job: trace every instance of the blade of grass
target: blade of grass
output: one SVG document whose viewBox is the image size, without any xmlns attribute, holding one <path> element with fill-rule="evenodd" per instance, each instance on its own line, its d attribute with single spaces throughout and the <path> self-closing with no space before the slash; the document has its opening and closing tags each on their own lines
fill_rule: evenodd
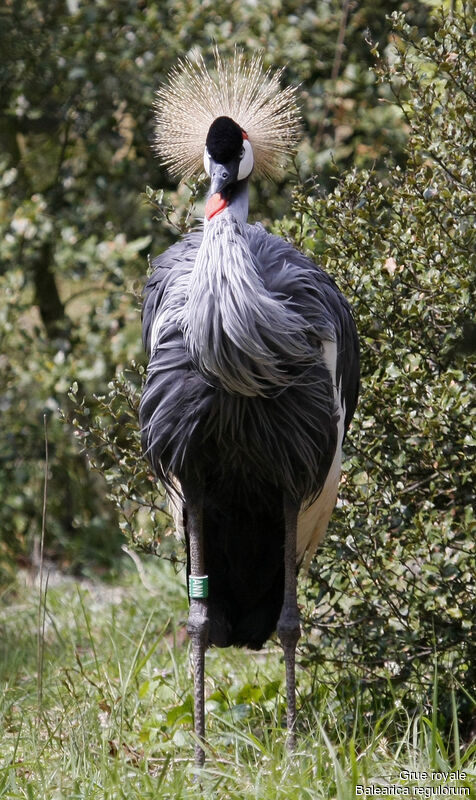
<svg viewBox="0 0 476 800">
<path fill-rule="evenodd" d="M 125 710 L 125 704 L 130 683 L 135 680 L 139 673 L 147 663 L 156 649 L 169 623 L 167 620 L 154 642 L 143 657 L 139 660 L 139 656 L 152 619 L 156 612 L 155 607 L 149 615 L 134 653 L 129 669 L 128 673 L 122 685 L 121 706 L 121 720 L 120 729 L 122 734 Z"/>
<path fill-rule="evenodd" d="M 37 695 L 38 719 L 42 716 L 43 702 L 43 679 L 44 657 L 44 637 L 45 631 L 47 580 L 44 595 L 43 591 L 44 548 L 46 526 L 47 494 L 48 484 L 49 457 L 48 448 L 48 440 L 47 421 L 46 414 L 43 416 L 44 428 L 45 459 L 44 462 L 44 475 L 42 517 L 39 562 L 39 593 L 38 616 L 37 639 Z"/>
<path fill-rule="evenodd" d="M 99 662 L 97 654 L 94 640 L 90 624 L 90 619 L 85 607 L 83 598 L 79 584 L 76 589 L 87 631 L 89 641 L 94 658 L 95 665 L 98 682 L 101 680 L 101 674 Z"/>
<path fill-rule="evenodd" d="M 437 736 L 438 728 L 437 729 L 438 709 L 438 668 L 436 656 L 435 655 L 434 664 L 434 678 L 433 683 L 432 706 L 431 731 L 431 765 L 434 770 L 437 767 L 436 760 Z"/>
<path fill-rule="evenodd" d="M 454 758 L 454 765 L 456 770 L 460 770 L 461 766 L 460 751 L 460 747 L 459 730 L 457 706 L 454 683 L 455 682 L 451 681 L 451 697 L 453 738 Z"/>
<path fill-rule="evenodd" d="M 336 751 L 325 730 L 322 724 L 318 721 L 319 731 L 325 743 L 333 765 L 337 792 L 337 797 L 342 800 L 347 797 L 346 786 L 346 778 L 343 770 L 339 762 Z"/>
</svg>

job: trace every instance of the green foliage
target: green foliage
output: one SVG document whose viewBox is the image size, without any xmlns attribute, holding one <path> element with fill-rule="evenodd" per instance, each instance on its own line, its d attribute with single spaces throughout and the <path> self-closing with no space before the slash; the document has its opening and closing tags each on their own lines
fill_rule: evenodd
<svg viewBox="0 0 476 800">
<path fill-rule="evenodd" d="M 28 559 L 41 529 L 42 481 L 45 448 L 43 418 L 46 413 L 50 454 L 47 553 L 80 570 L 88 560 L 108 563 L 120 544 L 117 523 L 130 521 L 129 500 L 119 501 L 119 511 L 107 496 L 118 494 L 90 469 L 90 461 L 76 446 L 73 426 L 59 422 L 59 407 L 67 419 L 74 415 L 74 404 L 66 394 L 75 381 L 80 395 L 105 397 L 131 359 L 143 364 L 136 291 L 143 282 L 146 253 L 162 249 L 186 223 L 189 188 L 176 188 L 154 158 L 150 145 L 153 135 L 152 102 L 154 89 L 179 56 L 199 48 L 208 58 L 214 41 L 228 55 L 236 44 L 248 49 L 263 48 L 266 66 L 288 66 L 286 80 L 303 85 L 305 138 L 297 160 L 303 176 L 311 173 L 320 159 L 329 173 L 331 147 L 338 163 L 357 154 L 365 160 L 362 142 L 376 142 L 366 108 L 379 113 L 378 88 L 362 33 L 369 24 L 372 38 L 385 46 L 388 33 L 387 4 L 363 3 L 342 16 L 341 3 L 268 0 L 264 2 L 151 2 L 101 0 L 96 3 L 56 0 L 5 2 L 0 9 L 0 282 L 2 416 L 0 474 L 1 569 L 11 576 L 13 559 Z M 262 217 L 279 214 L 287 205 L 286 184 L 257 186 L 252 205 Z M 398 120 L 383 129 L 381 142 L 402 140 Z M 111 413 L 93 399 L 87 401 L 91 421 Z M 319 109 L 328 116 L 318 144 L 313 140 Z M 160 224 L 150 214 L 142 195 L 146 186 L 164 188 L 147 190 Z M 358 118 L 368 120 L 367 132 L 354 139 Z M 415 3 L 411 18 L 419 25 L 424 7 Z M 343 48 L 337 45 L 340 30 L 344 33 Z M 124 412 L 127 416 L 128 398 L 123 396 Z M 132 437 L 130 450 L 139 457 Z M 366 161 L 375 159 L 375 146 Z"/>
<path fill-rule="evenodd" d="M 368 165 L 392 150 L 398 162 L 404 131 L 396 108 L 379 102 L 387 90 L 377 83 L 365 31 L 383 48 L 388 45 L 389 23 L 384 14 L 399 2 L 346 4 L 344 13 L 340 1 L 266 0 L 258 4 L 239 0 L 139 2 L 135 0 L 103 0 L 94 3 L 58 0 L 11 0 L 0 5 L 0 306 L 2 353 L 0 364 L 2 426 L 0 433 L 0 507 L 2 571 L 12 574 L 11 559 L 28 559 L 41 529 L 43 464 L 45 451 L 43 417 L 47 415 L 50 459 L 46 550 L 66 565 L 80 570 L 88 561 L 108 563 L 120 546 L 119 521 L 130 525 L 130 507 L 126 492 L 118 507 L 107 496 L 119 497 L 111 484 L 127 486 L 129 479 L 106 482 L 90 470 L 91 460 L 77 449 L 73 426 L 60 422 L 59 407 L 67 419 L 74 417 L 74 402 L 66 396 L 72 383 L 78 383 L 77 397 L 86 396 L 93 428 L 103 415 L 103 426 L 110 413 L 92 394 L 106 398 L 130 361 L 143 362 L 136 294 L 144 280 L 146 254 L 163 249 L 184 226 L 200 185 L 175 187 L 154 157 L 150 146 L 153 136 L 152 100 L 154 90 L 180 55 L 200 49 L 208 59 L 215 41 L 226 56 L 237 44 L 251 51 L 262 47 L 266 66 L 286 66 L 286 82 L 302 83 L 304 137 L 295 164 L 304 178 L 319 168 L 325 183 L 337 165 L 350 161 Z M 289 206 L 290 180 L 278 186 L 264 183 L 255 187 L 251 208 L 262 219 L 279 216 Z M 416 2 L 407 9 L 414 24 L 427 26 L 426 6 Z M 146 185 L 158 222 L 143 201 Z M 130 458 L 138 454 L 131 436 Z M 128 420 L 128 397 L 121 398 Z M 136 391 L 141 378 L 131 378 Z"/>
<path fill-rule="evenodd" d="M 476 232 L 476 48 L 469 18 L 458 16 L 444 22 L 433 37 L 422 38 L 400 17 L 395 17 L 395 47 L 390 61 L 380 63 L 380 78 L 391 86 L 409 128 L 406 169 L 391 171 L 385 181 L 365 171 L 353 171 L 341 180 L 332 195 L 324 198 L 296 195 L 295 214 L 281 229 L 319 258 L 353 304 L 362 345 L 362 390 L 359 408 L 350 433 L 339 506 L 331 523 L 329 536 L 312 567 L 313 582 L 308 588 L 308 659 L 334 662 L 336 680 L 342 680 L 342 669 L 369 682 L 379 681 L 379 691 L 392 684 L 401 685 L 409 704 L 425 689 L 430 700 L 434 658 L 443 687 L 450 681 L 457 689 L 461 713 L 469 730 L 474 714 L 474 702 L 464 691 L 476 682 L 475 580 L 476 566 L 474 471 L 475 320 Z M 448 694 L 447 719 L 452 714 Z"/>
<path fill-rule="evenodd" d="M 446 685 L 451 675 L 465 729 L 470 729 L 474 699 L 466 693 L 475 681 L 476 646 L 473 617 L 475 601 L 474 436 L 474 310 L 476 193 L 475 156 L 474 41 L 464 16 L 443 24 L 433 37 L 421 39 L 401 18 L 395 18 L 395 45 L 388 60 L 380 60 L 380 80 L 393 92 L 395 104 L 408 126 L 405 170 L 397 165 L 387 176 L 356 169 L 342 178 L 331 195 L 312 196 L 296 191 L 293 216 L 281 222 L 277 229 L 319 260 L 353 302 L 362 344 L 362 397 L 349 439 L 341 498 L 326 541 L 313 566 L 307 593 L 305 661 L 332 663 L 340 695 L 350 703 L 358 679 L 386 694 L 392 703 L 403 691 L 409 704 L 426 695 L 430 704 L 436 657 L 439 679 Z M 105 466 L 109 481 L 118 485 L 119 506 L 132 498 L 134 514 L 151 491 L 150 478 L 142 468 L 129 469 L 127 487 L 119 469 Z M 141 458 L 137 434 L 129 439 L 122 456 L 130 464 Z M 82 429 L 89 452 L 102 420 L 93 416 Z M 109 403 L 120 405 L 129 390 L 118 384 L 111 386 Z M 440 709 L 450 721 L 454 712 L 448 693 Z M 161 197 L 148 192 L 160 211 Z M 361 701 L 372 704 L 373 691 Z"/>
<path fill-rule="evenodd" d="M 174 536 L 168 536 L 172 531 L 165 492 L 153 475 L 142 453 L 138 420 L 138 407 L 144 368 L 132 362 L 131 368 L 121 373 L 119 377 L 109 383 L 107 395 L 94 395 L 91 401 L 79 396 L 79 387 L 75 381 L 68 395 L 74 406 L 69 419 L 90 468 L 104 477 L 107 488 L 107 498 L 119 514 L 119 527 L 129 542 L 140 550 L 169 558 L 173 561 L 179 560 L 183 553 L 183 544 L 177 542 Z"/>
<path fill-rule="evenodd" d="M 157 551 L 156 537 L 169 525 L 160 494 L 142 459 L 135 419 L 143 365 L 137 293 L 144 280 L 145 254 L 164 248 L 187 223 L 200 185 L 176 188 L 152 157 L 152 93 L 177 57 L 197 47 L 207 55 L 214 40 L 226 55 L 238 44 L 250 49 L 263 48 L 266 66 L 287 65 L 286 80 L 301 85 L 304 137 L 296 157 L 296 170 L 307 183 L 295 192 L 294 212 L 279 229 L 323 263 L 353 302 L 362 340 L 363 362 L 362 398 L 349 440 L 342 495 L 328 538 L 313 568 L 314 583 L 308 588 L 308 660 L 333 662 L 350 673 L 338 690 L 347 704 L 354 696 L 356 675 L 394 695 L 400 685 L 415 699 L 419 684 L 431 694 L 434 655 L 443 681 L 451 673 L 467 721 L 474 702 L 458 687 L 474 685 L 475 644 L 473 624 L 475 557 L 472 479 L 474 438 L 472 366 L 474 362 L 475 98 L 474 20 L 463 14 L 438 22 L 421 3 L 404 4 L 411 27 L 397 18 L 393 35 L 386 14 L 401 3 L 285 0 L 145 3 L 135 0 L 89 3 L 58 0 L 7 2 L 0 10 L 0 88 L 0 317 L 1 357 L 0 557 L 2 574 L 12 575 L 11 557 L 28 559 L 41 529 L 45 414 L 49 444 L 47 552 L 69 566 L 108 562 L 120 545 L 119 527 L 142 546 Z M 252 216 L 277 218 L 286 207 L 294 178 L 281 185 L 257 185 L 252 198 Z M 175 539 L 162 536 L 160 552 L 174 556 Z M 154 220 L 140 196 L 145 191 L 161 224 Z M 316 170 L 320 178 L 320 190 L 307 189 Z M 336 176 L 351 164 L 358 168 L 337 181 Z"/>
<path fill-rule="evenodd" d="M 139 338 L 138 316 L 128 298 L 119 293 L 105 297 L 102 291 L 93 289 L 98 304 L 92 307 L 84 303 L 81 291 L 77 294 L 70 288 L 71 304 L 77 304 L 78 316 L 75 322 L 74 345 L 65 340 L 49 341 L 30 304 L 31 294 L 26 288 L 24 274 L 17 268 L 0 276 L 2 299 L 2 356 L 0 360 L 2 387 L 2 408 L 0 482 L 3 497 L 0 512 L 3 547 L 24 557 L 41 530 L 43 475 L 45 452 L 43 419 L 46 415 L 49 450 L 47 549 L 51 555 L 63 553 L 64 565 L 77 566 L 89 558 L 107 562 L 117 547 L 110 541 L 112 532 L 117 528 L 117 512 L 105 497 L 102 480 L 88 470 L 85 459 L 73 442 L 74 429 L 59 420 L 58 405 L 68 408 L 67 391 L 75 380 L 89 393 L 108 378 L 120 358 L 125 363 L 137 350 Z M 120 258 L 123 265 L 137 254 L 127 256 L 121 246 Z M 132 342 L 126 325 L 135 323 L 135 337 Z"/>
<path fill-rule="evenodd" d="M 285 800 L 327 798 L 353 800 L 356 785 L 395 783 L 416 795 L 412 787 L 475 787 L 476 747 L 463 745 L 455 725 L 455 736 L 448 736 L 438 723 L 437 714 L 426 715 L 422 709 L 399 725 L 399 712 L 377 705 L 372 714 L 364 712 L 358 701 L 345 702 L 324 687 L 325 670 L 299 671 L 300 705 L 297 753 L 290 759 L 286 751 L 283 725 L 285 700 L 284 671 L 279 647 L 271 645 L 258 655 L 234 648 L 210 650 L 207 656 L 207 760 L 198 784 L 194 781 L 191 682 L 185 622 L 187 607 L 185 588 L 178 590 L 178 580 L 170 566 L 155 559 L 142 559 L 140 574 L 124 568 L 115 585 L 88 580 L 75 581 L 52 570 L 46 594 L 46 627 L 40 638 L 46 656 L 43 661 L 41 702 L 38 693 L 37 611 L 39 591 L 21 574 L 8 596 L 0 597 L 0 630 L 3 646 L 0 650 L 0 799 L 91 800 L 177 798 L 214 798 L 240 800 Z M 403 772 L 433 770 L 449 772 L 458 769 L 466 775 L 458 780 L 411 780 Z M 449 753 L 455 739 L 457 757 Z"/>
</svg>

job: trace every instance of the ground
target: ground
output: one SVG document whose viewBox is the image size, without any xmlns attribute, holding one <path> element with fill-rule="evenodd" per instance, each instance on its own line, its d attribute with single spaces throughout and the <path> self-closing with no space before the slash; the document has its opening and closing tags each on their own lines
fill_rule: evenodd
<svg viewBox="0 0 476 800">
<path fill-rule="evenodd" d="M 273 640 L 261 653 L 212 649 L 207 656 L 207 723 L 209 742 L 206 765 L 198 787 L 194 781 L 191 683 L 188 640 L 185 631 L 187 608 L 183 573 L 178 575 L 167 562 L 128 557 L 118 573 L 106 582 L 93 579 L 75 580 L 44 569 L 41 606 L 38 574 L 23 572 L 0 596 L 0 798 L 33 798 L 37 800 L 98 800 L 206 797 L 221 798 L 336 798 L 344 800 L 392 786 L 399 786 L 400 796 L 438 796 L 439 787 L 452 788 L 462 797 L 470 786 L 475 792 L 476 748 L 461 750 L 455 764 L 449 758 L 444 741 L 429 720 L 409 717 L 407 730 L 396 736 L 391 714 L 365 725 L 357 706 L 342 708 L 335 693 L 319 681 L 319 670 L 301 669 L 298 674 L 300 716 L 297 754 L 290 759 L 285 748 L 284 670 L 279 646 Z"/>
</svg>

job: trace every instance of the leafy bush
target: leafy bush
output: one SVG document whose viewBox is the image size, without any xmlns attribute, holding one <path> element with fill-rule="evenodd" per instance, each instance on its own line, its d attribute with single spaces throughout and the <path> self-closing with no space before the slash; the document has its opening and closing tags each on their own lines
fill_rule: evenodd
<svg viewBox="0 0 476 800">
<path fill-rule="evenodd" d="M 380 60 L 380 78 L 392 87 L 397 105 L 409 126 L 406 170 L 395 168 L 384 181 L 365 171 L 354 171 L 342 178 L 332 195 L 323 197 L 296 195 L 294 217 L 284 222 L 280 230 L 321 261 L 353 303 L 362 346 L 362 390 L 359 408 L 350 432 L 339 505 L 331 523 L 328 538 L 313 564 L 307 594 L 308 660 L 334 663 L 336 680 L 342 679 L 342 668 L 369 683 L 377 681 L 380 690 L 400 684 L 410 702 L 427 690 L 430 700 L 435 658 L 443 687 L 456 686 L 467 728 L 471 724 L 474 700 L 467 695 L 476 682 L 476 560 L 474 484 L 475 420 L 474 416 L 476 217 L 476 46 L 471 21 L 463 15 L 444 21 L 434 36 L 420 39 L 401 16 L 395 16 L 394 46 L 389 61 Z"/>
<path fill-rule="evenodd" d="M 6 57 L 1 68 L 0 286 L 2 413 L 0 476 L 0 554 L 25 553 L 40 530 L 44 443 L 44 413 L 49 417 L 50 471 L 47 527 L 51 554 L 68 552 L 66 562 L 76 564 L 118 547 L 118 521 L 134 540 L 157 551 L 153 535 L 167 528 L 162 499 L 142 460 L 134 418 L 142 368 L 135 281 L 142 275 L 145 250 L 165 245 L 171 238 L 170 229 L 152 224 L 137 196 L 155 174 L 150 148 L 152 90 L 179 53 L 217 41 L 225 48 L 264 46 L 269 64 L 290 63 L 290 80 L 302 83 L 306 133 L 296 161 L 304 178 L 320 168 L 324 193 L 296 191 L 293 214 L 278 227 L 330 271 L 353 303 L 361 337 L 363 357 L 362 397 L 348 442 L 341 499 L 325 543 L 313 565 L 307 596 L 307 660 L 337 664 L 336 677 L 348 674 L 393 692 L 398 684 L 414 700 L 432 684 L 434 657 L 440 677 L 455 683 L 468 725 L 472 714 L 468 690 L 475 685 L 475 529 L 472 477 L 474 460 L 474 326 L 476 147 L 474 19 L 454 14 L 426 38 L 397 16 L 392 47 L 387 47 L 386 3 L 345 4 L 322 2 L 317 6 L 301 2 L 252 4 L 215 2 L 212 16 L 208 4 L 144 4 L 129 0 L 94 5 L 29 0 L 3 9 L 0 42 Z M 259 187 L 260 208 L 278 213 L 285 201 L 283 187 Z M 186 189 L 175 190 L 162 171 L 159 182 L 166 186 L 163 208 L 184 206 Z M 384 47 L 378 86 L 364 39 L 369 22 L 376 55 Z M 58 405 L 73 419 L 85 452 L 73 446 L 73 425 L 58 422 Z M 351 162 L 359 167 L 338 181 L 332 194 L 325 193 L 339 168 Z M 411 18 L 420 25 L 427 16 L 424 4 L 414 3 Z M 175 550 L 172 537 L 164 537 L 161 553 Z"/>
<path fill-rule="evenodd" d="M 134 0 L 104 0 L 96 3 L 28 0 L 3 4 L 0 10 L 0 259 L 1 379 L 0 552 L 3 571 L 13 572 L 12 559 L 29 559 L 42 525 L 42 486 L 45 448 L 43 418 L 47 414 L 50 463 L 48 484 L 47 553 L 78 569 L 88 562 L 108 562 L 121 543 L 116 506 L 106 498 L 112 489 L 91 470 L 74 442 L 73 427 L 60 423 L 58 408 L 69 414 L 68 386 L 77 381 L 79 394 L 107 396 L 109 384 L 132 359 L 142 360 L 135 281 L 143 282 L 146 251 L 157 252 L 174 238 L 170 225 L 157 224 L 140 198 L 146 184 L 164 187 L 163 210 L 174 226 L 180 218 L 188 190 L 174 185 L 151 152 L 153 91 L 179 56 L 199 49 L 208 57 L 213 41 L 229 56 L 236 44 L 252 51 L 263 47 L 266 66 L 287 66 L 286 81 L 302 85 L 304 136 L 296 161 L 305 178 L 318 166 L 326 182 L 334 169 L 333 162 L 368 164 L 391 151 L 398 163 L 404 133 L 392 106 L 383 106 L 370 59 L 364 33 L 368 25 L 372 36 L 385 46 L 389 27 L 385 11 L 400 4 L 365 0 L 357 6 L 328 0 L 264 0 L 260 4 L 229 0 L 145 3 Z M 279 215 L 288 205 L 293 177 L 277 186 L 266 183 L 255 188 L 251 208 L 259 207 L 259 218 Z M 414 21 L 425 28 L 429 24 L 426 4 L 415 1 L 408 7 Z M 90 400 L 92 418 L 102 407 Z"/>
<path fill-rule="evenodd" d="M 293 214 L 276 228 L 312 255 L 330 272 L 353 303 L 362 344 L 362 395 L 349 437 L 340 500 L 326 540 L 312 566 L 305 612 L 304 662 L 332 666 L 327 673 L 343 694 L 355 692 L 356 679 L 362 687 L 376 685 L 378 698 L 406 697 L 405 707 L 432 700 L 435 670 L 443 687 L 454 686 L 467 733 L 471 728 L 476 657 L 474 616 L 476 559 L 474 505 L 474 321 L 476 189 L 475 158 L 476 103 L 474 95 L 476 53 L 469 23 L 463 16 L 444 22 L 434 36 L 422 39 L 397 15 L 393 51 L 378 63 L 380 78 L 394 93 L 394 104 L 408 124 L 407 167 L 390 169 L 385 180 L 367 171 L 353 171 L 342 178 L 331 195 L 312 196 L 296 191 Z M 96 452 L 125 516 L 124 528 L 146 546 L 151 533 L 136 527 L 142 506 L 153 505 L 159 526 L 164 526 L 163 507 L 148 473 L 140 466 L 140 447 L 133 420 L 139 382 L 135 376 L 125 384 L 111 384 L 108 397 L 100 401 L 108 418 L 118 418 L 128 405 L 131 438 L 121 444 L 113 427 L 80 415 L 82 431 L 90 453 L 106 431 L 107 447 Z M 451 720 L 451 694 L 447 691 L 439 705 Z"/>
<path fill-rule="evenodd" d="M 464 16 L 444 23 L 434 36 L 422 39 L 399 17 L 395 18 L 394 47 L 388 60 L 380 60 L 380 80 L 394 91 L 394 104 L 409 126 L 405 169 L 396 166 L 385 180 L 367 171 L 354 171 L 343 177 L 332 194 L 319 197 L 296 192 L 293 216 L 279 224 L 279 230 L 315 257 L 333 275 L 353 303 L 362 343 L 363 366 L 361 402 L 349 436 L 341 497 L 327 540 L 313 564 L 307 597 L 305 660 L 335 664 L 339 681 L 345 673 L 393 693 L 400 683 L 409 700 L 431 695 L 436 657 L 438 674 L 446 681 L 449 674 L 460 692 L 461 708 L 468 723 L 472 701 L 466 692 L 474 682 L 475 525 L 473 508 L 474 420 L 472 416 L 474 349 L 473 303 L 475 254 L 474 241 L 476 196 L 475 159 L 474 41 Z M 141 368 L 114 382 L 91 410 L 76 395 L 77 424 L 91 462 L 105 474 L 112 498 L 121 510 L 124 530 L 143 546 L 169 553 L 166 538 L 159 547 L 152 538 L 151 519 L 159 531 L 167 526 L 162 499 L 141 458 L 135 417 Z"/>
</svg>

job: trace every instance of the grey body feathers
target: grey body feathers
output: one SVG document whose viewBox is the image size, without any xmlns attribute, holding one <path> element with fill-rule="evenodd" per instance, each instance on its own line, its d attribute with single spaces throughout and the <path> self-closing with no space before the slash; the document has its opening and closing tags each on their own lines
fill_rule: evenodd
<svg viewBox="0 0 476 800">
<path fill-rule="evenodd" d="M 327 274 L 285 241 L 267 233 L 261 225 L 240 224 L 226 211 L 212 225 L 189 234 L 152 262 L 155 269 L 146 286 L 143 313 L 143 341 L 150 360 L 140 408 L 143 448 L 155 471 L 171 491 L 171 475 L 188 485 L 202 486 L 205 510 L 205 545 L 208 563 L 217 562 L 216 584 L 224 584 L 210 602 L 216 613 L 210 637 L 217 644 L 239 643 L 259 647 L 272 631 L 282 601 L 282 517 L 279 500 L 285 490 L 298 502 L 313 501 L 322 489 L 337 447 L 339 412 L 336 397 L 341 397 L 346 429 L 355 409 L 358 389 L 358 340 L 348 304 Z M 240 578 L 256 586 L 256 596 L 240 600 L 242 608 L 233 619 L 239 600 L 226 599 L 224 586 L 249 566 L 251 573 Z M 255 549 L 261 565 L 275 538 L 277 552 L 267 580 L 252 572 L 249 555 L 239 549 Z M 336 345 L 335 375 L 331 374 L 324 350 L 329 341 Z M 255 620 L 266 598 L 273 611 L 260 624 Z M 253 633 L 242 619 L 255 617 Z"/>
</svg>

